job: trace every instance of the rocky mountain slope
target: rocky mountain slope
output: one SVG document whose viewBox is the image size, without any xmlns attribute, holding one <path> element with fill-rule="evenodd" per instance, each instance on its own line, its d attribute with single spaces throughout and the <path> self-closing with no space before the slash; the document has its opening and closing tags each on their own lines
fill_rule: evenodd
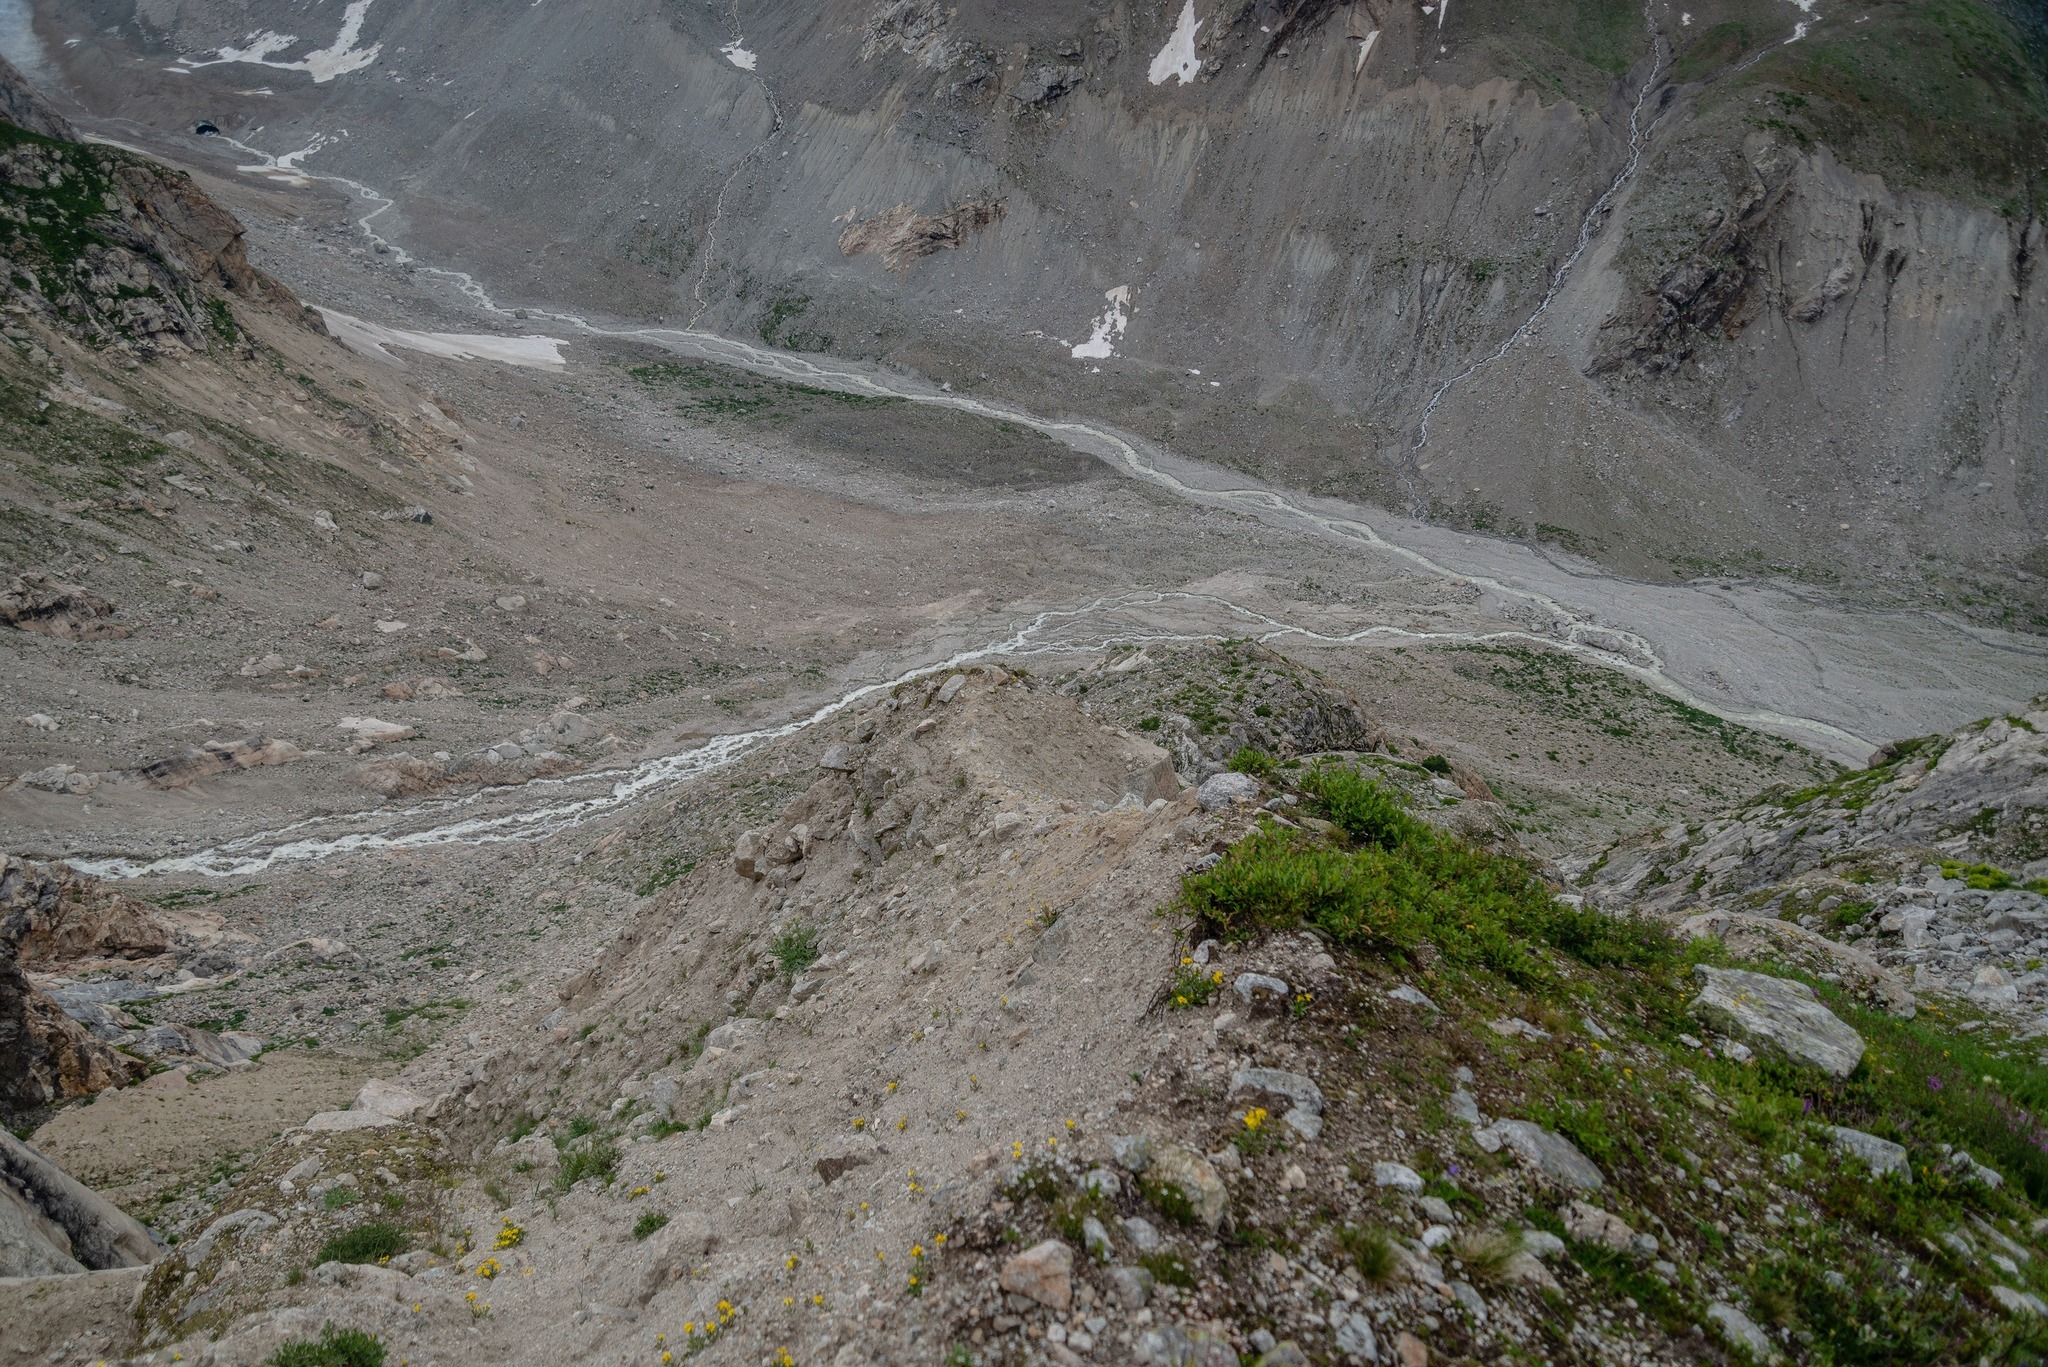
<svg viewBox="0 0 2048 1367">
<path fill-rule="evenodd" d="M 493 24 L 444 7 L 383 0 L 337 15 L 263 5 L 44 0 L 34 34 L 85 109 L 203 157 L 197 124 L 396 197 L 375 230 L 415 258 L 467 270 L 505 305 L 696 323 L 784 348 L 877 360 L 974 392 L 1103 417 L 1174 448 L 1314 492 L 1337 492 L 1583 553 L 1643 575 L 1769 574 L 2038 628 L 2043 584 L 2041 316 L 2039 156 L 2048 110 L 2040 35 L 1990 0 L 1894 0 L 1859 8 L 1783 0 L 1622 3 L 1147 3 L 942 6 L 920 0 L 839 0 L 831 5 L 615 6 L 566 24 L 545 10 Z"/>
<path fill-rule="evenodd" d="M 2031 1138 L 2048 1086 L 2022 1031 L 1943 982 L 1888 1000 L 1829 964 L 1699 917 L 1601 883 L 1563 894 L 1459 809 L 1492 805 L 1384 751 L 1245 759 L 1187 788 L 1159 747 L 1088 718 L 1067 680 L 991 666 L 912 679 L 832 728 L 754 757 L 753 772 L 786 774 L 767 817 L 624 907 L 598 942 L 530 964 L 545 991 L 514 991 L 345 1108 L 310 1115 L 225 1177 L 121 1314 L 80 1293 L 37 1343 L 106 1356 L 255 1364 L 292 1351 L 526 1361 L 702 1355 L 707 1362 L 1465 1362 L 1519 1354 L 1581 1362 L 1864 1361 L 1873 1329 L 1925 1362 L 2041 1352 L 2044 1172 Z M 1931 746 L 1958 757 L 1859 811 L 1898 813 L 1920 787 L 1927 812 L 1988 800 L 2025 836 L 2040 766 L 2010 720 Z M 596 843 L 582 872 L 638 863 L 668 835 L 646 819 Z M 1784 873 L 1760 848 L 1719 870 L 1732 889 Z M 1342 700 L 1300 684 L 1294 717 L 1342 715 Z M 1843 780 L 1841 791 L 1899 784 L 1895 763 Z M 134 1272 L 86 1273 L 131 1296 Z"/>
<path fill-rule="evenodd" d="M 1816 788 L 1768 793 L 1751 805 L 1704 824 L 1683 824 L 1577 862 L 1592 895 L 1608 903 L 1649 909 L 1730 941 L 1743 937 L 1778 953 L 1805 954 L 1819 971 L 1841 971 L 1843 957 L 1867 978 L 1880 970 L 1895 976 L 1884 990 L 1898 999 L 1902 986 L 1965 998 L 2031 1037 L 2042 1033 L 2044 924 L 2048 924 L 2048 717 L 2038 698 L 2033 710 L 1986 720 L 1959 733 L 1897 743 L 1873 766 Z"/>
<path fill-rule="evenodd" d="M 1354 492 L 1667 577 L 1752 567 L 2023 625 L 2038 526 L 2034 30 L 1975 0 L 1898 0 L 1852 15 L 1810 3 L 1109 6 L 510 7 L 505 15 L 381 0 L 296 8 L 53 0 L 5 37 L 64 89 L 61 110 L 0 67 L 0 672 L 0 1167 L 0 1358 L 297 1367 L 505 1361 L 1034 1364 L 2033 1362 L 2048 1353 L 2045 700 L 1842 767 L 1792 736 L 1856 757 L 1901 714 L 1954 720 L 2031 689 L 2029 642 L 1949 617 L 1908 632 L 1786 590 L 1702 581 L 1654 642 L 1547 593 L 1594 576 L 1640 620 L 1676 600 L 1577 560 L 1460 563 L 1123 480 L 1031 421 L 733 367 L 519 305 L 695 320 L 790 353 L 839 354 L 1087 414 L 1302 488 Z M 1765 646 L 1683 629 L 1758 615 Z M 1485 360 L 1541 309 L 1532 344 Z"/>
</svg>

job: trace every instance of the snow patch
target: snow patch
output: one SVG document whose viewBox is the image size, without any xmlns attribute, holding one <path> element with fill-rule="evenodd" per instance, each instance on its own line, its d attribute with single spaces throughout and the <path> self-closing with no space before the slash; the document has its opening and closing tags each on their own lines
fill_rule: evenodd
<svg viewBox="0 0 2048 1367">
<path fill-rule="evenodd" d="M 751 72 L 756 70 L 757 62 L 757 55 L 745 47 L 743 39 L 739 39 L 721 48 L 721 53 L 737 68 Z"/>
<path fill-rule="evenodd" d="M 1195 40 L 1201 24 L 1196 21 L 1194 0 L 1186 0 L 1177 25 L 1165 44 L 1151 62 L 1148 74 L 1150 84 L 1159 85 L 1176 76 L 1181 85 L 1189 84 L 1199 74 L 1201 63 L 1195 52 Z"/>
<path fill-rule="evenodd" d="M 559 351 L 568 341 L 546 336 L 502 336 L 486 334 L 423 333 L 385 327 L 325 308 L 318 309 L 331 335 L 358 353 L 396 360 L 386 349 L 389 345 L 447 359 L 497 361 L 509 365 L 540 368 L 558 368 L 567 364 Z"/>
<path fill-rule="evenodd" d="M 181 57 L 171 70 L 187 72 L 212 65 L 239 63 L 258 65 L 276 69 L 308 72 L 316 84 L 369 67 L 381 53 L 381 42 L 362 49 L 358 47 L 367 12 L 374 0 L 351 0 L 344 12 L 343 23 L 333 43 L 295 60 L 275 60 L 276 56 L 300 42 L 299 37 L 266 30 L 251 35 L 245 47 L 221 47 L 212 59 L 202 60 Z"/>
<path fill-rule="evenodd" d="M 1089 339 L 1072 347 L 1071 354 L 1075 359 L 1107 359 L 1115 354 L 1114 347 L 1123 334 L 1128 322 L 1127 309 L 1132 293 L 1131 286 L 1117 286 L 1105 293 L 1108 308 L 1094 321 Z"/>
<path fill-rule="evenodd" d="M 1363 37 L 1354 68 L 1354 75 L 1361 73 L 1372 50 L 1375 45 L 1380 34 L 1380 30 L 1374 29 Z"/>
<path fill-rule="evenodd" d="M 260 175 L 280 183 L 296 187 L 310 186 L 312 181 L 299 167 L 298 163 L 338 139 L 325 134 L 318 134 L 306 146 L 296 151 L 269 158 L 265 162 L 238 166 L 238 171 Z"/>
</svg>

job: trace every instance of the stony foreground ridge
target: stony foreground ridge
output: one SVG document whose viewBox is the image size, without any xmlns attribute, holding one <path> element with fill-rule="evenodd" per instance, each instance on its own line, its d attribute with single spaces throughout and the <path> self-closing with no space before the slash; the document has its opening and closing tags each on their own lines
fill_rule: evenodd
<svg viewBox="0 0 2048 1367">
<path fill-rule="evenodd" d="M 154 1266 L 65 1278 L 75 1354 L 257 1366 L 292 1345 L 363 1333 L 408 1362 L 632 1360 L 697 1351 L 706 1361 L 1292 1363 L 1835 1361 L 1875 1317 L 1895 1317 L 1922 1360 L 2031 1346 L 2044 1329 L 2036 1153 L 1946 1117 L 1966 1096 L 2023 1116 L 2040 1098 L 2022 1065 L 1981 1049 L 1963 1068 L 1924 1062 L 2003 1030 L 1939 1034 L 1780 964 L 1730 959 L 1726 939 L 1667 940 L 1649 918 L 1589 912 L 1452 833 L 1413 819 L 1487 803 L 1445 793 L 1431 770 L 1386 753 L 1248 763 L 1185 787 L 1147 733 L 1105 730 L 1075 704 L 1076 683 L 988 667 L 909 683 L 837 728 L 755 762 L 812 776 L 779 812 L 636 905 L 597 953 L 553 963 L 547 1001 L 524 994 L 343 1107 L 312 1115 L 243 1169 Z M 1223 890 L 1299 859 L 1321 860 L 1325 880 L 1432 866 L 1458 890 L 1440 919 L 1342 920 L 1333 902 L 1303 902 L 1302 920 L 1233 920 Z M 1318 775 L 1356 766 L 1407 797 L 1361 808 Z"/>
<path fill-rule="evenodd" d="M 2048 933 L 2048 698 L 2037 698 L 2032 709 L 1978 723 L 1957 733 L 1894 744 L 1873 766 L 1814 789 L 1770 795 L 1728 817 L 1625 843 L 1567 871 L 1584 871 L 1588 895 L 1611 907 L 1631 906 L 1686 921 L 1690 931 L 1760 945 L 1884 997 L 1896 1008 L 1910 1010 L 1912 992 L 1962 998 L 2030 1036 L 2046 1033 Z"/>
</svg>

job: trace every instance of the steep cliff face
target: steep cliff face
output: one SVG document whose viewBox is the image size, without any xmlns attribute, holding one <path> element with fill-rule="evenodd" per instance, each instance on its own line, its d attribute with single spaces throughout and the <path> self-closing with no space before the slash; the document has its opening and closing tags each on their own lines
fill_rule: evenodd
<svg viewBox="0 0 2048 1367">
<path fill-rule="evenodd" d="M 1551 541 L 1648 575 L 1775 572 L 1901 598 L 1938 593 L 2006 625 L 2037 624 L 2048 557 L 2038 430 L 2042 413 L 2039 163 L 2048 96 L 2024 32 L 1982 0 L 1896 0 L 1850 13 L 1787 0 L 1620 3 L 1142 3 L 942 6 L 926 0 L 694 8 L 645 0 L 569 16 L 510 6 L 505 15 L 375 0 L 332 37 L 295 11 L 194 0 L 50 0 L 48 30 L 96 35 L 60 58 L 91 107 L 172 128 L 205 117 L 304 168 L 348 174 L 399 196 L 387 223 L 419 255 L 475 272 L 504 302 L 568 304 L 700 324 L 790 347 L 912 366 L 956 385 L 1111 418 L 1145 435 L 1299 488 L 1364 496 L 1486 530 Z M 300 38 L 253 43 L 251 25 Z"/>
</svg>

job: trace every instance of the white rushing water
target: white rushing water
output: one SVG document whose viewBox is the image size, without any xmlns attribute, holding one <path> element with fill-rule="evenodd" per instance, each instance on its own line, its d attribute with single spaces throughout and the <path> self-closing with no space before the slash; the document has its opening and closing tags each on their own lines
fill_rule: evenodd
<svg viewBox="0 0 2048 1367">
<path fill-rule="evenodd" d="M 1419 451 L 1428 441 L 1430 420 L 1440 404 L 1453 388 L 1502 357 L 1533 334 L 1562 290 L 1565 282 L 1595 238 L 1619 194 L 1633 178 L 1639 166 L 1649 133 L 1643 115 L 1664 63 L 1664 45 L 1652 18 L 1650 3 L 1646 0 L 1643 10 L 1645 24 L 1652 37 L 1653 64 L 1630 110 L 1628 156 L 1605 190 L 1583 216 L 1574 248 L 1553 272 L 1544 296 L 1522 324 L 1501 344 L 1440 383 L 1422 409 L 1414 450 Z"/>
<path fill-rule="evenodd" d="M 1391 639 L 1435 643 L 1516 643 L 1556 650 L 1629 676 L 1671 699 L 1737 723 L 1785 735 L 1844 762 L 1861 762 L 1881 737 L 1943 729 L 2028 696 L 2026 681 L 2048 675 L 2048 643 L 1972 627 L 1927 613 L 1852 611 L 1782 586 L 1651 585 L 1614 578 L 1588 565 L 1558 562 L 1527 546 L 1392 519 L 1342 502 L 1268 488 L 1171 454 L 1101 423 L 1046 418 L 1009 404 L 970 398 L 918 382 L 691 329 L 603 326 L 566 312 L 527 309 L 528 319 L 586 336 L 628 339 L 778 379 L 945 408 L 1030 427 L 1187 503 L 1245 514 L 1371 554 L 1429 579 L 1477 590 L 1492 614 L 1527 626 L 1484 630 L 1424 630 L 1378 622 L 1342 633 L 1286 621 L 1215 595 L 1148 590 L 1039 613 L 999 638 L 958 650 L 886 679 L 857 684 L 803 716 L 614 770 L 531 782 L 407 808 L 313 818 L 199 851 L 156 858 L 72 859 L 84 871 L 117 878 L 151 874 L 242 876 L 281 864 L 371 852 L 543 839 L 731 764 L 754 749 L 802 732 L 917 674 L 990 660 L 1103 648 L 1111 644 L 1197 641 L 1231 634 L 1332 645 Z M 300 171 L 342 185 L 373 206 L 357 220 L 364 234 L 418 271 L 448 281 L 478 308 L 504 320 L 514 316 L 467 273 L 420 264 L 373 228 L 393 201 L 359 182 Z"/>
</svg>

